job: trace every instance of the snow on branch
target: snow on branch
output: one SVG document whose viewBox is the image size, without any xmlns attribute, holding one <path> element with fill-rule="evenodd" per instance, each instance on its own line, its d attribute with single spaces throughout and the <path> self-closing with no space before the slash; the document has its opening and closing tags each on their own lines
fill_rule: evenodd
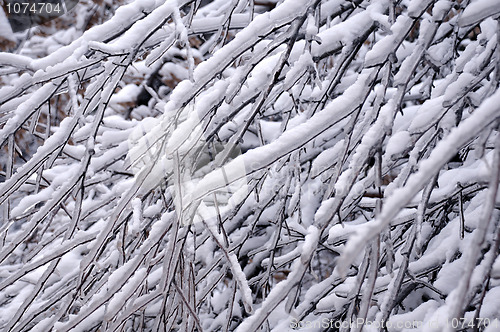
<svg viewBox="0 0 500 332">
<path fill-rule="evenodd" d="M 82 0 L 63 16 L 0 39 L 0 331 L 280 331 L 309 329 L 313 331 L 498 330 L 500 270 L 499 249 L 500 27 L 497 1 L 391 0 L 116 0 L 104 1 Z M 1 7 L 0 26 L 9 26 L 7 7 Z"/>
</svg>

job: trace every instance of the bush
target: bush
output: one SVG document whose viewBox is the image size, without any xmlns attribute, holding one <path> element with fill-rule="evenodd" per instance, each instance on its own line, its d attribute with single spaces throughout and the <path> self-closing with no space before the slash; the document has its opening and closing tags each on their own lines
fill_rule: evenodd
<svg viewBox="0 0 500 332">
<path fill-rule="evenodd" d="M 81 1 L 70 13 L 24 32 L 2 36 L 0 59 L 0 214 L 0 328 L 5 331 L 143 331 L 259 331 L 310 328 L 320 331 L 401 330 L 405 327 L 444 329 L 496 327 L 500 306 L 496 298 L 500 287 L 499 227 L 500 94 L 499 1 L 370 0 L 199 1 L 187 0 Z"/>
</svg>

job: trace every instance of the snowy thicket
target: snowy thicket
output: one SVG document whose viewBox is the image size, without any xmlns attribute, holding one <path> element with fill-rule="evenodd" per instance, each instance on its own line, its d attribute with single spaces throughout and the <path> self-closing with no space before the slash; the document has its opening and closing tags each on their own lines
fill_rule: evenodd
<svg viewBox="0 0 500 332">
<path fill-rule="evenodd" d="M 499 198 L 500 148 L 500 0 L 213 0 L 156 0 L 82 1 L 67 15 L 24 32 L 0 35 L 0 139 L 0 331 L 284 331 L 302 328 L 309 331 L 401 331 L 412 326 L 418 331 L 471 330 L 498 331 L 500 310 Z M 5 14 L 0 15 L 0 26 L 8 28 Z"/>
</svg>

